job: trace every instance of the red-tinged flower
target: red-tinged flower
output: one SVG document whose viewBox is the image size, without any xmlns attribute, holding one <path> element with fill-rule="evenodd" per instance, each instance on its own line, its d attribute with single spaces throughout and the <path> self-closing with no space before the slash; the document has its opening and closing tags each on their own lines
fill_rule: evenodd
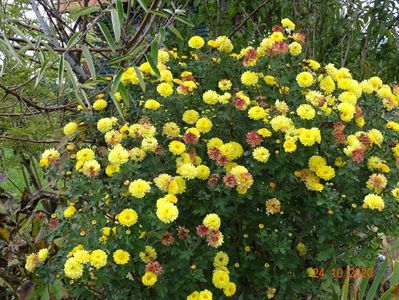
<svg viewBox="0 0 399 300">
<path fill-rule="evenodd" d="M 196 229 L 196 232 L 198 236 L 203 237 L 207 236 L 210 232 L 210 229 L 204 225 L 202 224 L 200 225 L 198 225 Z"/>
<path fill-rule="evenodd" d="M 184 85 L 179 85 L 177 89 L 180 93 L 187 94 L 190 92 L 190 88 Z"/>
<path fill-rule="evenodd" d="M 257 53 L 255 49 L 254 48 L 250 48 L 252 49 L 249 49 L 243 59 L 243 64 L 244 66 L 248 66 L 250 65 L 257 60 Z"/>
<path fill-rule="evenodd" d="M 318 100 L 318 107 L 323 107 L 323 105 L 324 105 L 326 101 L 325 97 L 320 97 Z"/>
<path fill-rule="evenodd" d="M 236 179 L 237 183 L 239 186 L 247 188 L 247 189 L 251 187 L 253 183 L 253 176 L 248 172 L 244 173 L 237 174 Z"/>
<path fill-rule="evenodd" d="M 235 97 L 234 103 L 235 107 L 239 110 L 243 110 L 245 109 L 247 105 L 244 99 L 242 99 L 238 97 L 236 99 Z"/>
<path fill-rule="evenodd" d="M 272 56 L 273 56 L 284 53 L 288 52 L 289 48 L 288 45 L 289 47 L 288 43 L 284 42 L 274 42 L 272 48 L 268 49 L 268 54 Z"/>
<path fill-rule="evenodd" d="M 384 99 L 385 105 L 389 107 L 394 107 L 395 105 L 395 104 L 394 100 L 388 97 L 387 97 L 385 98 Z"/>
<path fill-rule="evenodd" d="M 345 124 L 341 121 L 334 124 L 333 135 L 334 139 L 337 143 L 344 144 L 346 143 L 346 137 L 344 133 Z"/>
<path fill-rule="evenodd" d="M 362 148 L 358 149 L 357 149 L 353 151 L 352 150 L 351 157 L 355 162 L 359 163 L 363 163 L 365 154 L 365 149 Z"/>
<path fill-rule="evenodd" d="M 236 186 L 237 184 L 235 176 L 231 174 L 226 174 L 223 178 L 224 184 L 228 187 L 232 188 Z"/>
<path fill-rule="evenodd" d="M 372 143 L 371 139 L 369 138 L 367 134 L 363 133 L 361 133 L 358 139 L 359 139 L 359 141 L 365 145 L 371 145 Z"/>
<path fill-rule="evenodd" d="M 164 150 L 163 149 L 161 146 L 157 146 L 154 151 L 155 154 L 162 154 Z"/>
<path fill-rule="evenodd" d="M 302 33 L 294 33 L 293 35 L 293 39 L 298 42 L 301 43 L 305 42 L 306 38 L 306 36 Z"/>
<path fill-rule="evenodd" d="M 51 219 L 49 222 L 49 227 L 53 229 L 55 229 L 57 227 L 58 223 L 59 222 L 55 219 Z"/>
<path fill-rule="evenodd" d="M 275 32 L 283 32 L 284 30 L 285 29 L 281 26 L 279 25 L 275 25 L 273 26 L 272 27 L 272 31 Z"/>
<path fill-rule="evenodd" d="M 190 231 L 186 228 L 183 226 L 178 226 L 177 230 L 177 234 L 180 240 L 181 239 L 186 239 L 188 236 Z"/>
<path fill-rule="evenodd" d="M 208 245 L 212 247 L 216 248 L 222 245 L 223 241 L 223 236 L 219 229 L 218 231 L 213 231 L 209 236 L 208 234 L 207 241 Z"/>
<path fill-rule="evenodd" d="M 208 153 L 209 158 L 213 160 L 217 160 L 218 158 L 221 154 L 220 150 L 215 147 L 211 147 L 213 148 L 208 149 L 207 153 Z"/>
<path fill-rule="evenodd" d="M 183 135 L 183 139 L 186 144 L 194 144 L 198 142 L 198 137 L 194 134 L 190 132 L 188 132 Z"/>
<path fill-rule="evenodd" d="M 363 117 L 364 114 L 360 106 L 356 106 L 355 109 L 355 116 L 358 117 Z"/>
<path fill-rule="evenodd" d="M 167 231 L 163 233 L 161 237 L 161 244 L 165 246 L 171 246 L 174 242 L 175 239 L 174 238 L 172 233 L 168 231 Z"/>
<path fill-rule="evenodd" d="M 191 81 L 195 82 L 195 78 L 191 75 L 187 75 L 187 76 L 182 77 L 182 81 Z"/>
<path fill-rule="evenodd" d="M 219 175 L 217 174 L 213 174 L 209 177 L 208 181 L 208 185 L 211 187 L 215 186 L 218 183 L 219 179 Z"/>
<path fill-rule="evenodd" d="M 228 161 L 227 157 L 223 155 L 220 155 L 217 160 L 218 161 L 216 161 L 219 166 L 224 166 Z"/>
<path fill-rule="evenodd" d="M 246 142 L 253 148 L 261 144 L 263 140 L 262 136 L 256 132 L 255 131 L 251 131 L 246 134 Z"/>
<path fill-rule="evenodd" d="M 155 261 L 150 261 L 145 267 L 145 272 L 152 272 L 157 275 L 159 275 L 163 272 L 163 268 L 161 264 L 159 262 Z"/>
</svg>

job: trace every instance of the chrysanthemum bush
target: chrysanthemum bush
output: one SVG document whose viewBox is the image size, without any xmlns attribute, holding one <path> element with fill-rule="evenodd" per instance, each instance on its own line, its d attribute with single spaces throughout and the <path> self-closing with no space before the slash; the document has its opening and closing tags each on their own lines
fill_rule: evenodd
<svg viewBox="0 0 399 300">
<path fill-rule="evenodd" d="M 225 35 L 208 41 L 196 36 L 189 39 L 187 51 L 160 49 L 155 63 L 144 62 L 139 68 L 130 67 L 114 78 L 114 85 L 120 85 L 119 92 L 107 91 L 98 95 L 90 107 L 79 106 L 82 112 L 63 129 L 70 142 L 65 149 L 48 149 L 43 153 L 41 163 L 50 178 L 58 178 L 65 183 L 64 196 L 69 200 L 53 214 L 49 222 L 49 249 L 28 256 L 26 266 L 31 273 L 50 282 L 56 278 L 62 279 L 72 297 L 82 299 L 223 299 L 230 297 L 241 299 L 298 299 L 309 294 L 321 299 L 332 294 L 341 283 L 331 272 L 332 268 L 371 266 L 379 247 L 379 233 L 391 234 L 397 225 L 399 191 L 398 182 L 399 148 L 397 114 L 399 86 L 384 84 L 378 77 L 358 81 L 349 70 L 302 57 L 301 50 L 306 38 L 286 18 L 260 44 L 237 50 Z"/>
</svg>

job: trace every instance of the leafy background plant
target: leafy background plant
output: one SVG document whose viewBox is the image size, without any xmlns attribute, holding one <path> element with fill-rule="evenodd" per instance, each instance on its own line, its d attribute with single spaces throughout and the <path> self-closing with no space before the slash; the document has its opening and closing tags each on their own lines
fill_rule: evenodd
<svg viewBox="0 0 399 300">
<path fill-rule="evenodd" d="M 1 32 L 0 53 L 1 65 L 0 120 L 1 172 L 7 174 L 7 179 L 0 183 L 1 193 L 1 246 L 3 257 L 0 264 L 2 270 L 8 270 L 2 274 L 1 284 L 7 287 L 4 293 L 21 291 L 21 286 L 27 289 L 31 284 L 21 285 L 27 279 L 23 266 L 23 256 L 40 245 L 41 237 L 38 230 L 53 208 L 58 205 L 59 194 L 52 192 L 54 187 L 63 188 L 63 183 L 47 182 L 37 166 L 39 152 L 51 145 L 64 146 L 60 129 L 77 112 L 76 105 L 89 103 L 96 94 L 111 84 L 106 77 L 115 73 L 118 69 L 131 64 L 139 64 L 146 57 L 151 58 L 150 44 L 155 38 L 160 46 L 175 47 L 182 51 L 188 39 L 195 32 L 206 37 L 214 37 L 221 34 L 229 35 L 233 34 L 235 46 L 240 49 L 250 39 L 256 45 L 282 17 L 290 16 L 307 36 L 308 41 L 304 49 L 305 57 L 310 57 L 322 62 L 332 62 L 339 66 L 348 66 L 359 80 L 375 74 L 387 81 L 398 81 L 398 10 L 396 1 L 246 1 L 126 1 L 103 2 L 101 7 L 76 9 L 70 14 L 60 14 L 57 9 L 57 1 L 10 1 L 2 0 L 0 6 Z M 41 22 L 38 16 L 28 18 L 26 12 L 33 10 L 35 4 L 46 22 Z M 141 34 L 131 43 L 141 27 Z"/>
</svg>

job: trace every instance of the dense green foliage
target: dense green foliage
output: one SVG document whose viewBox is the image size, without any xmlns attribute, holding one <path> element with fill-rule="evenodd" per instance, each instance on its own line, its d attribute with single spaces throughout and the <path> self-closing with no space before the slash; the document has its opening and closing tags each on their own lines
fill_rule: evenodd
<svg viewBox="0 0 399 300">
<path fill-rule="evenodd" d="M 56 8 L 49 4 L 44 12 L 52 15 L 53 22 L 48 22 L 52 33 L 48 34 L 40 21 L 32 12 L 32 7 L 29 0 L 11 1 L 0 0 L 0 7 L 0 110 L 0 173 L 7 173 L 8 179 L 0 179 L 0 245 L 1 251 L 0 268 L 8 270 L 0 275 L 0 286 L 7 288 L 0 296 L 26 292 L 33 285 L 23 268 L 26 254 L 45 246 L 41 231 L 46 230 L 51 213 L 65 200 L 62 194 L 65 181 L 49 182 L 38 168 L 39 155 L 43 150 L 52 146 L 63 149 L 66 142 L 62 134 L 62 127 L 77 114 L 76 105 L 92 103 L 97 94 L 110 88 L 112 84 L 106 76 L 112 76 L 127 66 L 141 64 L 147 58 L 151 59 L 151 44 L 155 39 L 158 47 L 176 48 L 179 55 L 187 50 L 187 40 L 195 33 L 208 39 L 221 35 L 233 35 L 236 50 L 246 46 L 248 41 L 253 45 L 258 45 L 271 31 L 272 26 L 279 23 L 281 18 L 288 17 L 294 20 L 298 29 L 305 33 L 307 41 L 303 46 L 303 58 L 312 58 L 323 64 L 334 63 L 337 67 L 348 66 L 358 81 L 377 75 L 387 82 L 398 82 L 398 10 L 396 1 L 341 1 L 337 0 L 319 1 L 225 1 L 221 0 L 191 1 L 160 1 L 160 5 L 149 12 L 152 0 L 127 1 L 123 6 L 124 13 L 104 0 L 102 8 L 93 10 L 77 9 L 70 14 L 58 14 Z M 125 50 L 100 52 L 95 50 L 115 47 L 123 49 L 140 26 L 146 15 L 153 17 L 145 28 L 145 35 Z M 133 91 L 131 109 L 137 106 L 139 91 Z M 101 20 L 110 32 L 107 39 L 98 25 Z M 50 294 L 59 293 L 60 281 L 55 281 L 56 288 L 51 283 Z M 68 67 L 66 56 L 69 52 L 75 62 L 74 67 Z M 114 32 L 117 25 L 121 26 L 121 38 L 117 41 Z M 76 24 L 78 30 L 70 31 L 65 24 Z M 210 71 L 211 76 L 221 73 L 220 67 Z M 36 2 L 39 6 L 52 1 L 41 0 Z M 380 245 L 372 242 L 372 249 L 378 250 Z M 329 255 L 329 245 L 325 243 L 325 255 Z M 67 105 L 50 111 L 44 108 Z M 76 51 L 70 53 L 67 49 L 71 44 Z M 42 281 L 42 292 L 49 292 Z M 114 106 L 112 114 L 119 114 Z M 90 28 L 83 37 L 84 28 Z M 84 46 L 90 51 L 83 54 Z M 93 74 L 93 68 L 96 78 L 89 79 Z M 76 40 L 75 32 L 81 32 Z M 289 256 L 281 255 L 282 260 Z M 129 12 L 127 2 L 131 4 Z"/>
</svg>

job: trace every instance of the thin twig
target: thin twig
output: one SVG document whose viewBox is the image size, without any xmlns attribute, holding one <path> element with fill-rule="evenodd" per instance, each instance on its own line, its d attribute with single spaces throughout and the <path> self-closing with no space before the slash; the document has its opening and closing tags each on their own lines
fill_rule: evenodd
<svg viewBox="0 0 399 300">
<path fill-rule="evenodd" d="M 228 36 L 228 38 L 232 37 L 235 33 L 241 29 L 244 25 L 256 12 L 270 1 L 271 0 L 265 0 L 241 22 L 238 27 L 233 30 Z"/>
<path fill-rule="evenodd" d="M 49 144 L 60 143 L 60 140 L 34 140 L 26 138 L 22 138 L 10 136 L 1 135 L 0 137 L 0 141 L 1 139 L 8 140 L 21 141 L 30 143 L 45 144 Z"/>
</svg>

